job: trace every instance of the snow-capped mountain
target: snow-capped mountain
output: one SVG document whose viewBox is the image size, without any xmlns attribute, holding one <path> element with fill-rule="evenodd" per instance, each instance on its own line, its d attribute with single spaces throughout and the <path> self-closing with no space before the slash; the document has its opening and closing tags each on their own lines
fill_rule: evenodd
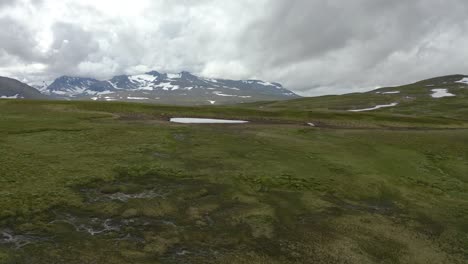
<svg viewBox="0 0 468 264">
<path fill-rule="evenodd" d="M 143 74 L 137 75 L 120 75 L 104 81 L 88 78 L 64 76 L 58 78 L 51 84 L 45 88 L 41 89 L 42 93 L 59 98 L 76 99 L 84 99 L 114 101 L 154 101 L 162 103 L 181 104 L 219 104 L 249 102 L 263 100 L 274 100 L 291 99 L 300 97 L 277 83 L 271 83 L 258 80 L 243 80 L 211 79 L 196 76 L 188 72 L 183 72 L 175 74 L 161 73 L 154 71 Z"/>
<path fill-rule="evenodd" d="M 47 88 L 51 82 L 50 81 L 32 82 L 28 82 L 26 81 L 30 86 L 38 90 L 42 93 L 47 93 Z"/>
</svg>

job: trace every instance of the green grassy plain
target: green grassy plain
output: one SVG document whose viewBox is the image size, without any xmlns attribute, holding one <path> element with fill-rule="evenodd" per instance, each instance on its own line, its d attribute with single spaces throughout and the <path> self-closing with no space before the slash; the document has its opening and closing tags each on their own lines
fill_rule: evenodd
<svg viewBox="0 0 468 264">
<path fill-rule="evenodd" d="M 361 113 L 291 106 L 271 107 L 271 102 L 225 107 L 180 107 L 122 103 L 0 100 L 0 242 L 0 263 L 224 263 L 467 263 L 468 256 L 468 119 L 443 113 L 417 114 L 384 112 Z M 169 117 L 218 117 L 247 119 L 253 122 L 243 125 L 184 125 L 167 122 Z M 12 236 L 8 243 L 5 234 Z M 307 126 L 312 121 L 317 127 Z"/>
</svg>

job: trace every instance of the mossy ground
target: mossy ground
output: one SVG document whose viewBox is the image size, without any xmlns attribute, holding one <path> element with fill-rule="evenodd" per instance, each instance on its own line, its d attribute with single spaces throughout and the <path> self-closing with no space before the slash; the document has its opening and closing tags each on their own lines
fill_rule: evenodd
<svg viewBox="0 0 468 264">
<path fill-rule="evenodd" d="M 350 113 L 290 110 L 253 110 L 248 107 L 185 107 L 157 106 L 117 103 L 0 101 L 0 231 L 30 239 L 30 244 L 16 248 L 14 243 L 0 243 L 0 263 L 300 263 L 465 263 L 468 258 L 468 134 L 466 120 L 440 117 L 407 116 L 378 113 L 354 114 Z M 170 116 L 196 116 L 242 118 L 254 121 L 245 125 L 183 125 L 166 122 Z M 324 127 L 308 127 L 306 122 L 321 121 Z"/>
</svg>

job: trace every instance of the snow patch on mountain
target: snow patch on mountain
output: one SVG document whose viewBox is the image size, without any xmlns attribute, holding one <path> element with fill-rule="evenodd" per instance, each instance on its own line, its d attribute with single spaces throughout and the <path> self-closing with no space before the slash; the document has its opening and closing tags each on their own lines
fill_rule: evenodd
<svg viewBox="0 0 468 264">
<path fill-rule="evenodd" d="M 156 71 L 152 71 L 143 74 L 131 75 L 120 75 L 104 81 L 88 78 L 64 76 L 56 79 L 53 83 L 42 90 L 43 93 L 55 96 L 64 99 L 119 100 L 130 100 L 126 97 L 140 98 L 140 97 L 161 99 L 161 101 L 167 100 L 177 103 L 177 97 L 186 98 L 180 102 L 194 102 L 197 104 L 211 104 L 211 101 L 218 101 L 220 97 L 227 97 L 221 103 L 240 102 L 248 101 L 263 100 L 276 100 L 297 98 L 298 96 L 292 92 L 284 88 L 280 84 L 256 80 L 236 80 L 205 78 L 196 76 L 188 72 L 174 73 L 160 73 Z M 101 96 L 104 95 L 112 95 L 112 98 L 106 98 Z"/>
<path fill-rule="evenodd" d="M 119 89 L 115 84 L 110 81 L 106 81 L 115 89 Z"/>
<path fill-rule="evenodd" d="M 153 83 L 156 79 L 157 81 L 157 76 L 155 76 L 147 74 L 140 74 L 142 75 L 129 76 L 128 79 L 131 80 L 129 81 L 138 85 L 138 90 L 153 90 Z"/>
<path fill-rule="evenodd" d="M 181 78 L 182 73 L 181 75 L 181 73 L 167 73 L 167 77 L 170 79 L 177 79 Z"/>
<path fill-rule="evenodd" d="M 178 90 L 180 87 L 176 85 L 173 85 L 169 82 L 164 82 L 166 83 L 161 83 L 158 85 L 154 87 L 161 88 L 163 89 L 161 90 L 169 91 Z"/>
<path fill-rule="evenodd" d="M 143 74 L 139 75 L 129 76 L 129 79 L 134 82 L 141 83 L 145 83 L 152 82 L 157 79 L 157 77 L 152 75 L 146 74 Z"/>
<path fill-rule="evenodd" d="M 204 80 L 211 83 L 218 83 L 218 80 L 209 78 L 203 78 L 203 80 Z"/>
<path fill-rule="evenodd" d="M 447 89 L 432 89 L 433 94 L 431 94 L 431 97 L 436 98 L 451 97 L 455 96 L 454 94 L 450 93 L 449 93 Z"/>
</svg>

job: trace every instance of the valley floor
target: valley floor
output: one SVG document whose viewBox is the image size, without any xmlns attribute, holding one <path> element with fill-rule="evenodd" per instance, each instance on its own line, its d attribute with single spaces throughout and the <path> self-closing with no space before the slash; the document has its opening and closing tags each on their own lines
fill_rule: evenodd
<svg viewBox="0 0 468 264">
<path fill-rule="evenodd" d="M 252 109 L 248 106 L 224 107 L 176 107 L 121 103 L 0 100 L 0 263 L 112 263 L 425 263 L 467 263 L 468 256 L 468 120 L 376 113 L 324 112 L 281 109 L 273 110 Z M 199 117 L 250 120 L 245 124 L 178 124 L 167 121 L 173 117 Z"/>
</svg>

